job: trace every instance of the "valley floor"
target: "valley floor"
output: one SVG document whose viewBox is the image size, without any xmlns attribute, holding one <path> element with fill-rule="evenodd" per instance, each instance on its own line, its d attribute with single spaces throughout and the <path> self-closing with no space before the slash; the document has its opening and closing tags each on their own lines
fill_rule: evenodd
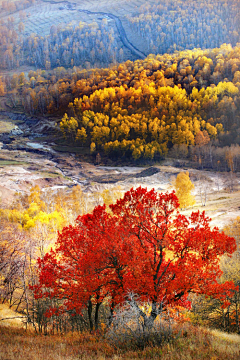
<svg viewBox="0 0 240 360">
<path fill-rule="evenodd" d="M 115 187 L 120 187 L 123 193 L 132 187 L 143 186 L 149 189 L 154 188 L 158 191 L 165 191 L 173 189 L 172 181 L 180 171 L 189 171 L 190 177 L 195 187 L 194 194 L 196 199 L 196 203 L 193 208 L 183 212 L 186 214 L 198 210 L 205 210 L 208 216 L 212 218 L 212 225 L 221 228 L 240 215 L 240 173 L 235 173 L 231 183 L 229 173 L 199 170 L 187 167 L 179 161 L 178 167 L 175 166 L 177 162 L 172 159 L 168 159 L 158 165 L 141 167 L 133 166 L 105 166 L 87 163 L 82 153 L 78 153 L 79 148 L 73 148 L 71 153 L 65 152 L 65 148 L 57 145 L 48 137 L 40 135 L 47 129 L 53 129 L 55 121 L 32 119 L 30 123 L 25 115 L 5 112 L 0 112 L 0 150 L 0 192 L 1 206 L 7 206 L 11 203 L 16 192 L 29 192 L 31 187 L 37 185 L 41 188 L 50 188 L 54 190 L 63 187 L 70 187 L 79 184 L 84 192 L 90 195 L 95 192 L 100 192 L 106 189 L 110 190 Z M 228 191 L 231 184 L 234 191 Z"/>
</svg>

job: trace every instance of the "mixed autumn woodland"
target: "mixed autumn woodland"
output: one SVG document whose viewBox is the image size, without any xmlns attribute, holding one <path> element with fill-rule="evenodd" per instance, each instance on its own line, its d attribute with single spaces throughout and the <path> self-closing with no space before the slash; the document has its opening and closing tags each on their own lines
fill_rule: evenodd
<svg viewBox="0 0 240 360">
<path fill-rule="evenodd" d="M 123 1 L 123 9 L 132 9 L 127 13 L 117 13 L 116 9 L 82 9 L 79 2 L 15 1 L 2 1 L 0 20 L 0 112 L 24 113 L 30 121 L 38 117 L 44 129 L 44 137 L 55 144 L 57 150 L 63 148 L 71 152 L 77 148 L 78 158 L 101 164 L 149 165 L 159 164 L 166 159 L 173 159 L 184 166 L 226 174 L 228 192 L 237 191 L 240 166 L 240 6 L 236 0 L 202 1 L 142 1 L 138 8 L 130 1 Z M 85 335 L 89 344 L 102 341 L 106 358 L 113 356 L 114 349 L 149 351 L 156 348 L 164 352 L 163 344 L 190 337 L 189 326 L 202 325 L 240 334 L 240 263 L 239 258 L 240 216 L 220 229 L 212 227 L 208 216 L 194 207 L 193 183 L 187 171 L 180 171 L 172 182 L 173 191 L 162 192 L 139 186 L 123 192 L 119 186 L 89 195 L 78 186 L 60 190 L 35 187 L 14 195 L 13 202 L 0 207 L 0 302 L 15 311 L 12 316 L 20 319 L 30 331 L 47 335 L 79 332 Z M 55 14 L 71 12 L 73 21 L 47 22 L 45 32 L 29 32 L 33 9 L 46 5 Z M 201 205 L 206 206 L 206 190 L 201 188 Z M 16 138 L 3 136 L 6 146 Z M 125 36 L 119 24 L 129 30 Z M 82 12 L 85 20 L 76 21 Z M 195 326 L 195 337 L 200 336 Z"/>
</svg>

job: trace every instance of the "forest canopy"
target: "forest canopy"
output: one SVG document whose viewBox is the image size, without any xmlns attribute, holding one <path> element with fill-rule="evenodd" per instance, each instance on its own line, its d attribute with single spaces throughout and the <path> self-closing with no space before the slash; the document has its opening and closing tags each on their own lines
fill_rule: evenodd
<svg viewBox="0 0 240 360">
<path fill-rule="evenodd" d="M 9 15 L 7 21 L 1 19 L 0 32 L 0 45 L 1 67 L 9 69 L 24 65 L 34 65 L 37 70 L 31 70 L 27 73 L 0 76 L 0 96 L 5 96 L 7 100 L 6 105 L 15 109 L 19 107 L 31 115 L 50 115 L 56 117 L 57 129 L 63 143 L 82 149 L 84 153 L 95 156 L 100 153 L 101 157 L 135 162 L 158 161 L 167 156 L 188 156 L 200 166 L 209 165 L 215 169 L 228 156 L 226 148 L 222 154 L 218 147 L 236 146 L 240 144 L 239 119 L 240 98 L 239 94 L 240 82 L 239 3 L 231 0 L 205 1 L 183 1 L 167 0 L 144 4 L 137 9 L 131 18 L 126 16 L 124 26 L 127 26 L 129 39 L 134 34 L 146 48 L 139 48 L 140 54 L 149 54 L 145 59 L 130 61 L 137 58 L 129 54 L 130 50 L 117 39 L 116 15 L 110 19 L 103 14 L 94 21 L 52 25 L 48 35 L 34 34 L 25 34 L 23 24 L 29 20 L 23 10 L 16 21 L 16 15 L 10 16 L 13 11 L 5 2 L 1 3 L 4 12 Z M 20 1 L 15 4 L 17 10 L 32 3 L 24 4 Z M 230 167 L 225 160 L 224 171 Z"/>
<path fill-rule="evenodd" d="M 90 11 L 95 17 L 92 22 L 76 21 L 80 17 L 75 15 L 74 20 L 68 23 L 46 24 L 49 29 L 48 33 L 43 35 L 38 27 L 31 34 L 25 27 L 31 19 L 31 15 L 24 10 L 34 4 L 34 0 L 24 1 L 19 1 L 12 2 L 2 1 L 1 7 L 6 16 L 0 21 L 0 56 L 2 60 L 0 68 L 11 69 L 24 65 L 33 65 L 39 68 L 53 69 L 59 66 L 69 67 L 78 66 L 84 68 L 108 66 L 112 63 L 136 59 L 136 55 L 130 52 L 121 42 L 121 36 L 117 30 L 117 25 L 110 22 L 107 13 Z M 138 38 L 139 50 L 146 54 L 157 54 L 172 53 L 176 50 L 181 51 L 187 49 L 202 48 L 202 49 L 219 47 L 224 43 L 228 43 L 235 47 L 240 40 L 240 6 L 237 0 L 200 0 L 196 1 L 188 0 L 157 0 L 152 3 L 146 2 L 135 8 L 131 14 L 122 15 L 121 19 L 128 28 L 128 34 L 131 33 L 130 40 Z M 18 15 L 14 14 L 19 11 Z"/>
<path fill-rule="evenodd" d="M 9 105 L 13 107 L 20 105 L 31 115 L 49 113 L 58 117 L 61 116 L 61 121 L 57 121 L 63 138 L 72 145 L 87 148 L 94 154 L 100 152 L 111 158 L 158 160 L 164 157 L 175 146 L 200 146 L 208 143 L 215 146 L 223 146 L 240 143 L 239 125 L 240 121 L 239 113 L 240 103 L 240 47 L 224 44 L 219 48 L 208 50 L 197 49 L 162 55 L 149 55 L 145 60 L 129 61 L 104 69 L 80 70 L 76 68 L 69 70 L 61 68 L 46 72 L 40 70 L 28 72 L 28 78 L 24 74 L 2 77 L 0 84 L 1 96 L 7 96 Z M 205 134 L 204 140 L 201 134 Z"/>
</svg>

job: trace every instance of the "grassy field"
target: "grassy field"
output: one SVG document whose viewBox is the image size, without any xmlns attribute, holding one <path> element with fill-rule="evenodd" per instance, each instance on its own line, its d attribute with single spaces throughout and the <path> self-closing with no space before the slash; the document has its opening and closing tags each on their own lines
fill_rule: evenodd
<svg viewBox="0 0 240 360">
<path fill-rule="evenodd" d="M 211 331 L 204 329 L 190 326 L 184 333 L 185 334 L 170 342 L 165 344 L 161 347 L 147 347 L 143 350 L 130 350 L 125 351 L 115 348 L 100 336 L 92 335 L 88 333 L 81 334 L 73 333 L 62 335 L 38 335 L 29 331 L 24 330 L 11 327 L 0 327 L 0 360 L 15 360 L 19 359 L 30 360 L 60 360 L 65 359 L 72 360 L 79 359 L 86 360 L 95 359 L 99 360 L 112 359 L 117 360 L 146 359 L 179 360 L 200 360 L 204 359 L 213 360 L 236 360 L 240 359 L 240 336 L 227 334 L 217 331 Z"/>
</svg>

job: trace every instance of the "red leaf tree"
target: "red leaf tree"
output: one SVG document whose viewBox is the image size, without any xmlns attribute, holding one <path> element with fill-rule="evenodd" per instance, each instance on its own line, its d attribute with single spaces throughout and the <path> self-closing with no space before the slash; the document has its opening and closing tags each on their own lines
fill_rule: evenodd
<svg viewBox="0 0 240 360">
<path fill-rule="evenodd" d="M 110 206 L 112 214 L 107 213 L 104 206 L 99 206 L 94 209 L 93 213 L 77 217 L 75 226 L 66 226 L 58 237 L 56 248 L 39 261 L 40 272 L 39 277 L 39 285 L 34 288 L 36 297 L 44 296 L 60 299 L 64 309 L 73 310 L 79 314 L 85 306 L 88 310 L 89 320 L 91 329 L 98 326 L 98 311 L 101 304 L 104 300 L 110 302 L 112 312 L 115 305 L 124 301 L 129 293 L 137 294 L 142 301 L 150 301 L 152 306 L 151 314 L 147 316 L 136 304 L 140 315 L 144 318 L 144 324 L 150 328 L 158 315 L 167 305 L 185 305 L 189 293 L 205 294 L 224 299 L 231 294 L 234 284 L 230 282 L 219 285 L 218 280 L 221 275 L 219 264 L 220 257 L 224 254 L 232 254 L 236 248 L 235 239 L 226 235 L 217 228 L 211 229 L 209 224 L 210 220 L 204 213 L 193 212 L 189 218 L 178 212 L 179 202 L 174 192 L 168 193 L 161 193 L 139 187 L 126 192 L 123 199 L 118 200 L 116 204 Z M 93 304 L 95 307 L 94 322 L 92 318 Z"/>
</svg>

